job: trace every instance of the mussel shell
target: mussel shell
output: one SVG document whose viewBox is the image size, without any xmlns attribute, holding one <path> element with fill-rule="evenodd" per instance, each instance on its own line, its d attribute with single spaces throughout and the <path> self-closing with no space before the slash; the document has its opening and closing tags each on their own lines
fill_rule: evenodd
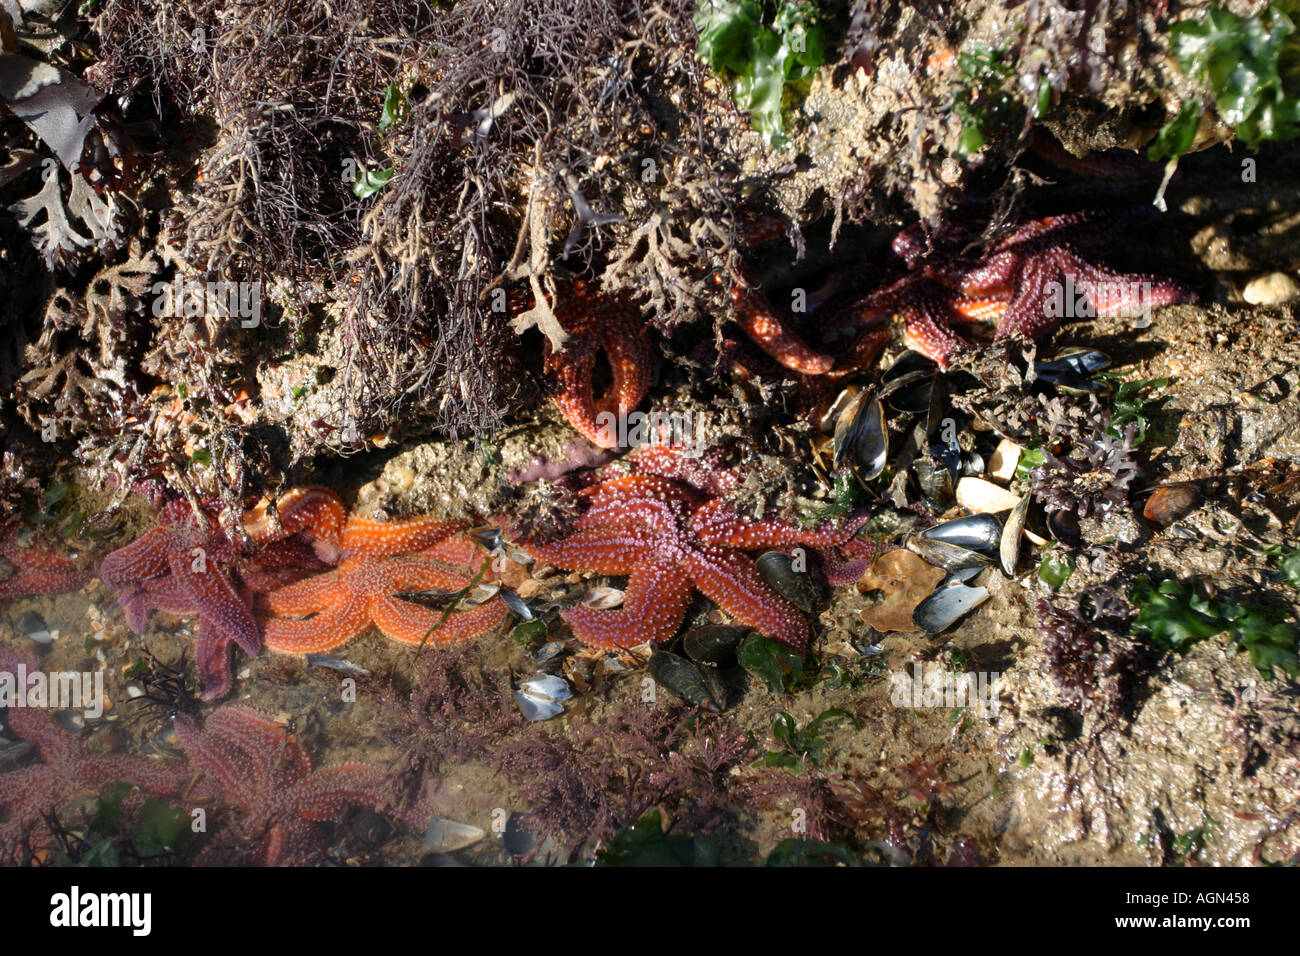
<svg viewBox="0 0 1300 956">
<path fill-rule="evenodd" d="M 655 651 L 651 656 L 648 665 L 649 674 L 657 683 L 675 695 L 694 705 L 719 714 L 726 706 L 726 687 L 715 665 L 703 663 L 698 664 L 678 655 L 665 651 Z"/>
<path fill-rule="evenodd" d="M 1007 518 L 1001 537 L 998 553 L 1003 571 L 1008 575 L 1014 577 L 1019 557 L 1020 549 L 1031 499 L 1031 495 L 1025 494 Z"/>
<path fill-rule="evenodd" d="M 1105 383 L 1088 377 L 1089 373 L 1109 367 L 1111 360 L 1106 354 L 1094 349 L 1081 349 L 1063 353 L 1052 359 L 1034 363 L 1035 374 L 1038 379 L 1067 392 L 1099 392 L 1105 389 Z"/>
<path fill-rule="evenodd" d="M 1047 512 L 1045 522 L 1048 531 L 1053 539 L 1071 546 L 1076 546 L 1082 544 L 1083 538 L 1078 516 L 1073 510 L 1059 510 Z"/>
<path fill-rule="evenodd" d="M 501 588 L 500 594 L 504 602 L 513 614 L 523 621 L 533 620 L 534 616 L 528 604 L 514 591 L 508 588 Z"/>
<path fill-rule="evenodd" d="M 568 684 L 563 678 L 548 674 L 541 674 L 521 683 L 514 693 L 516 701 L 526 719 L 533 721 L 547 720 L 563 712 L 563 707 L 561 702 L 572 697 L 572 692 Z"/>
<path fill-rule="evenodd" d="M 953 583 L 939 589 L 919 604 L 913 615 L 913 623 L 927 633 L 934 634 L 942 632 L 963 616 L 986 601 L 989 596 L 988 589 L 981 587 L 973 587 L 960 583 Z"/>
<path fill-rule="evenodd" d="M 754 564 L 763 580 L 783 597 L 806 613 L 815 613 L 823 598 L 822 591 L 817 580 L 807 571 L 795 571 L 790 556 L 778 551 L 768 551 L 759 556 Z"/>
<path fill-rule="evenodd" d="M 938 524 L 921 532 L 921 537 L 946 543 L 977 552 L 991 558 L 998 556 L 1003 530 L 1003 524 L 996 516 L 988 514 L 973 514 Z"/>
<path fill-rule="evenodd" d="M 929 503 L 942 510 L 947 508 L 954 499 L 954 485 L 952 475 L 947 468 L 941 465 L 934 465 L 925 459 L 918 457 L 912 464 L 912 471 L 922 495 Z"/>
<path fill-rule="evenodd" d="M 958 571 L 970 568 L 983 568 L 992 564 L 992 558 L 982 553 L 941 540 L 916 536 L 911 536 L 906 543 L 906 547 L 929 563 L 949 571 Z"/>
<path fill-rule="evenodd" d="M 833 463 L 836 468 L 848 462 L 862 481 L 872 480 L 882 472 L 887 462 L 887 432 L 884 421 L 883 406 L 873 390 L 868 389 L 859 393 L 845 408 L 836 422 L 833 438 Z"/>
<path fill-rule="evenodd" d="M 690 659 L 699 662 L 717 663 L 734 657 L 739 646 L 751 629 L 744 627 L 721 625 L 705 625 L 690 629 L 683 638 L 682 649 Z"/>
</svg>

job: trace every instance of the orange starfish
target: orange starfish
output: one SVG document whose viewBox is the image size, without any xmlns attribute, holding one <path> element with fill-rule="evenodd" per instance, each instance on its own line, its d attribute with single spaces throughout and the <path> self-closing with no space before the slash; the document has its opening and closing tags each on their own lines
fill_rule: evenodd
<svg viewBox="0 0 1300 956">
<path fill-rule="evenodd" d="M 626 648 L 645 642 L 662 643 L 672 638 L 681 624 L 694 591 L 698 589 L 744 623 L 773 639 L 801 650 L 808 642 L 808 624 L 800 611 L 770 588 L 743 551 L 784 544 L 833 545 L 850 538 L 860 521 L 839 523 L 816 530 L 804 530 L 779 520 L 747 521 L 719 500 L 708 501 L 684 484 L 656 476 L 635 475 L 609 480 L 585 492 L 590 505 L 568 537 L 549 543 L 525 543 L 525 551 L 560 568 L 629 576 L 624 607 L 616 610 L 570 609 L 562 615 L 580 641 L 598 646 Z"/>
<path fill-rule="evenodd" d="M 264 608 L 275 615 L 312 615 L 304 618 L 272 617 L 265 622 L 265 646 L 286 653 L 312 653 L 329 651 L 348 642 L 372 625 L 394 640 L 418 645 L 428 639 L 442 643 L 475 638 L 493 630 L 506 620 L 509 610 L 498 595 L 471 609 L 446 613 L 395 596 L 405 591 L 432 589 L 458 591 L 468 586 L 487 556 L 471 540 L 458 536 L 411 556 L 359 554 L 346 558 L 335 570 L 301 581 L 265 595 Z"/>
<path fill-rule="evenodd" d="M 615 448 L 619 445 L 617 423 L 638 406 L 648 390 L 650 374 L 650 345 L 646 327 L 638 309 L 629 300 L 593 290 L 585 283 L 577 282 L 567 297 L 554 306 L 555 318 L 570 336 L 563 351 L 555 351 L 547 343 L 544 369 L 558 380 L 560 391 L 555 397 L 556 404 L 572 426 L 600 448 Z M 609 388 L 598 398 L 594 393 L 592 377 L 600 351 L 606 354 L 612 378 Z"/>
</svg>

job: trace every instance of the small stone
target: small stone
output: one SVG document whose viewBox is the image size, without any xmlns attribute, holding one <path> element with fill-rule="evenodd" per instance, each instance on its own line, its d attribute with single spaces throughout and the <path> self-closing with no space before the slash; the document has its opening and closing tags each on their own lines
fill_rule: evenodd
<svg viewBox="0 0 1300 956">
<path fill-rule="evenodd" d="M 1288 274 L 1283 272 L 1271 272 L 1256 277 L 1248 282 L 1241 293 L 1243 298 L 1248 304 L 1265 306 L 1282 304 L 1292 300 L 1300 293 L 1300 284 Z"/>
<path fill-rule="evenodd" d="M 1022 453 L 1022 447 L 1009 439 L 1002 439 L 990 457 L 985 475 L 991 480 L 1007 484 L 1014 478 L 1016 469 Z"/>
<path fill-rule="evenodd" d="M 964 477 L 958 482 L 955 493 L 957 503 L 969 511 L 975 513 L 996 514 L 1013 509 L 1018 503 L 1021 497 L 983 478 Z"/>
<path fill-rule="evenodd" d="M 538 596 L 544 589 L 544 585 L 540 582 L 533 578 L 527 578 L 519 583 L 515 588 L 516 592 L 521 599 L 528 600 Z"/>
</svg>

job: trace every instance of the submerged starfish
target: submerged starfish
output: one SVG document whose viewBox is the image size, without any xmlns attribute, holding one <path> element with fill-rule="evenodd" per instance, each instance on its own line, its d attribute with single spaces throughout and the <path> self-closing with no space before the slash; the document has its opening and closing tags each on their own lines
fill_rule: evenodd
<svg viewBox="0 0 1300 956">
<path fill-rule="evenodd" d="M 363 555 L 346 558 L 335 570 L 299 582 L 264 596 L 265 609 L 275 615 L 313 615 L 304 619 L 272 617 L 265 622 L 266 647 L 286 653 L 326 652 L 350 641 L 372 625 L 394 640 L 418 644 L 428 639 L 440 643 L 471 639 L 496 629 L 507 617 L 509 610 L 498 595 L 471 609 L 446 613 L 395 596 L 403 592 L 431 589 L 458 591 L 468 586 L 487 555 L 466 538 L 456 537 L 415 555 L 378 557 Z"/>
<path fill-rule="evenodd" d="M 646 394 L 650 376 L 650 345 L 646 326 L 637 307 L 624 297 L 613 296 L 593 289 L 585 283 L 579 282 L 554 307 L 555 317 L 569 335 L 564 351 L 556 351 L 547 342 L 544 369 L 558 381 L 559 389 L 554 401 L 572 426 L 600 448 L 618 447 L 618 422 L 634 411 Z M 599 397 L 595 395 L 593 379 L 598 355 L 603 351 L 607 358 L 612 380 L 607 390 Z"/>
<path fill-rule="evenodd" d="M 100 578 L 114 592 L 125 611 L 128 625 L 139 634 L 153 609 L 176 614 L 198 614 L 199 622 L 195 638 L 196 665 L 206 700 L 227 694 L 231 686 L 230 649 L 235 644 L 252 656 L 260 650 L 261 638 L 247 601 L 232 581 L 230 572 L 238 558 L 238 550 L 210 516 L 205 527 L 200 528 L 186 502 L 179 500 L 166 504 L 159 513 L 160 525 L 107 556 L 100 567 Z"/>
<path fill-rule="evenodd" d="M 23 853 L 43 853 L 55 844 L 47 821 L 48 817 L 81 796 L 100 794 L 115 782 L 125 782 L 136 788 L 125 803 L 128 811 L 138 804 L 143 792 L 161 796 L 177 795 L 190 775 L 181 765 L 130 756 L 88 752 L 77 737 L 61 726 L 50 711 L 37 706 L 20 706 L 10 703 L 6 723 L 9 733 L 36 746 L 42 762 L 0 774 L 0 809 L 4 818 L 0 826 L 0 862 L 22 862 Z M 26 695 L 40 667 L 32 657 L 11 647 L 0 646 L 0 683 L 6 699 L 10 693 Z"/>
<path fill-rule="evenodd" d="M 722 501 L 706 501 L 685 485 L 655 476 L 635 475 L 609 480 L 583 493 L 589 505 L 569 536 L 550 543 L 525 542 L 524 549 L 540 559 L 565 569 L 629 576 L 624 607 L 613 611 L 576 607 L 562 613 L 577 638 L 598 646 L 627 648 L 646 642 L 662 643 L 672 638 L 681 624 L 694 591 L 698 589 L 743 622 L 768 637 L 799 649 L 807 645 L 809 627 L 801 612 L 767 585 L 743 550 L 789 544 L 830 545 L 848 538 L 854 529 L 839 524 L 810 532 L 781 521 L 746 521 Z"/>
<path fill-rule="evenodd" d="M 0 599 L 66 592 L 79 589 L 91 579 L 92 572 L 80 568 L 74 559 L 36 545 L 19 546 L 13 542 L 14 528 L 0 528 L 0 556 L 13 566 L 13 573 L 0 582 Z"/>
<path fill-rule="evenodd" d="M 176 716 L 175 727 L 188 759 L 217 782 L 225 800 L 241 811 L 241 831 L 250 837 L 267 866 L 310 863 L 321 852 L 321 841 L 314 824 L 341 818 L 349 806 L 378 807 L 384 803 L 385 776 L 375 767 L 362 763 L 347 763 L 312 771 L 309 757 L 283 727 L 253 710 L 227 704 L 208 716 L 201 730 L 188 715 Z"/>
<path fill-rule="evenodd" d="M 935 251 L 926 253 L 921 232 L 914 227 L 901 231 L 892 247 L 911 271 L 909 275 L 865 297 L 857 306 L 861 316 L 877 318 L 892 314 L 902 315 L 907 345 L 945 368 L 953 352 L 968 343 L 952 329 L 954 323 L 996 320 L 995 340 L 1018 334 L 1033 339 L 1053 329 L 1066 317 L 1143 315 L 1152 307 L 1196 301 L 1195 293 L 1179 282 L 1158 276 L 1122 273 L 1095 262 L 1107 239 L 1097 214 L 1077 213 L 1028 221 L 1015 228 L 980 259 L 961 254 L 959 246 L 967 234 L 955 227 L 939 232 Z"/>
</svg>

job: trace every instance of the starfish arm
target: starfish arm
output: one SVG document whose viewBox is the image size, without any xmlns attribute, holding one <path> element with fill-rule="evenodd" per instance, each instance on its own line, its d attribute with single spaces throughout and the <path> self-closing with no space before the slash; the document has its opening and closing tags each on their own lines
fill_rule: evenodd
<svg viewBox="0 0 1300 956">
<path fill-rule="evenodd" d="M 244 513 L 243 520 L 244 529 L 254 541 L 265 544 L 297 534 L 305 534 L 320 559 L 328 562 L 336 560 L 347 512 L 341 500 L 334 492 L 318 487 L 292 488 L 276 502 L 280 528 L 278 533 L 267 513 L 268 503 L 264 502 Z"/>
<path fill-rule="evenodd" d="M 169 562 L 173 575 L 189 594 L 192 605 L 200 616 L 201 621 L 207 624 L 213 637 L 227 643 L 232 642 L 250 654 L 256 654 L 261 648 L 260 632 L 247 602 L 234 588 L 227 573 L 217 565 L 215 550 L 196 549 L 173 551 L 169 556 Z"/>
<path fill-rule="evenodd" d="M 698 548 L 684 559 L 683 564 L 698 589 L 746 625 L 753 627 L 764 636 L 797 649 L 804 649 L 808 640 L 808 625 L 801 613 L 782 598 L 764 582 L 750 560 L 737 552 L 706 545 Z"/>
<path fill-rule="evenodd" d="M 172 546 L 172 535 L 166 528 L 154 528 L 127 545 L 112 552 L 104 558 L 99 570 L 99 577 L 110 590 L 119 592 L 127 588 L 130 584 L 166 574 L 168 570 L 168 554 Z"/>
<path fill-rule="evenodd" d="M 370 604 L 370 613 L 376 627 L 391 639 L 406 643 L 418 644 L 427 640 L 438 643 L 450 643 L 478 638 L 498 627 L 508 616 L 508 609 L 500 597 L 494 597 L 473 608 L 444 615 L 442 610 L 422 606 L 390 596 L 373 598 Z"/>
<path fill-rule="evenodd" d="M 554 542 L 524 544 L 522 549 L 535 558 L 567 570 L 587 570 L 602 574 L 632 574 L 644 561 L 644 557 L 652 552 L 653 536 L 648 529 L 640 528 L 626 530 L 612 527 L 583 528 L 566 538 Z"/>
<path fill-rule="evenodd" d="M 820 547 L 840 544 L 852 536 L 868 518 L 864 515 L 848 519 L 837 519 L 826 522 L 815 528 L 802 528 L 793 522 L 772 518 L 753 520 L 742 518 L 732 506 L 717 498 L 700 507 L 691 518 L 690 527 L 698 541 L 743 550 L 752 550 L 798 544 Z"/>
<path fill-rule="evenodd" d="M 679 568 L 669 565 L 641 567 L 630 575 L 623 607 L 611 610 L 600 610 L 579 606 L 563 612 L 562 616 L 577 638 L 585 643 L 604 648 L 629 648 L 648 642 L 655 644 L 665 643 L 675 635 L 685 615 L 693 590 L 692 584 Z"/>
<path fill-rule="evenodd" d="M 246 759 L 242 759 L 239 750 L 217 735 L 201 730 L 196 721 L 187 715 L 181 714 L 174 719 L 174 726 L 182 747 L 188 760 L 215 780 L 221 788 L 225 798 L 236 805 L 246 809 L 252 801 L 253 783 L 245 769 Z M 212 716 L 221 713 L 223 708 L 214 712 Z"/>
<path fill-rule="evenodd" d="M 0 549 L 0 553 L 19 569 L 18 573 L 0 583 L 0 599 L 21 596 L 58 593 L 75 590 L 83 586 L 91 577 L 91 573 L 78 569 L 75 562 L 64 556 L 37 546 L 20 547 L 7 546 Z"/>
<path fill-rule="evenodd" d="M 457 591 L 469 584 L 473 577 L 473 571 L 431 559 L 408 558 L 391 560 L 384 566 L 393 590 L 412 590 L 435 589 Z"/>
<path fill-rule="evenodd" d="M 457 535 L 419 552 L 418 557 L 431 559 L 450 566 L 463 569 L 470 576 L 477 572 L 488 555 L 486 550 L 469 537 L 462 535 Z M 490 567 L 485 579 L 491 575 Z"/>
<path fill-rule="evenodd" d="M 606 325 L 602 341 L 611 369 L 613 381 L 608 393 L 598 403 L 599 411 L 613 411 L 616 415 L 625 416 L 634 411 L 647 393 L 650 382 L 650 347 L 644 323 L 637 311 L 629 308 Z"/>
<path fill-rule="evenodd" d="M 293 812 L 303 820 L 321 822 L 339 819 L 349 806 L 362 805 L 375 806 L 383 804 L 387 780 L 378 768 L 362 763 L 348 763 L 327 767 L 314 772 L 293 786 L 289 793 L 289 802 Z"/>
<path fill-rule="evenodd" d="M 811 348 L 789 328 L 788 324 L 775 310 L 765 295 L 755 288 L 737 285 L 731 290 L 730 298 L 735 318 L 754 342 L 765 352 L 786 368 L 806 375 L 823 375 L 834 367 L 834 359 Z"/>
<path fill-rule="evenodd" d="M 305 615 L 323 611 L 333 603 L 337 592 L 341 586 L 337 572 L 330 572 L 314 576 L 267 593 L 262 598 L 262 606 L 268 611 L 275 614 L 296 615 Z"/>
<path fill-rule="evenodd" d="M 314 617 L 303 620 L 275 617 L 266 620 L 264 626 L 265 645 L 270 649 L 284 653 L 324 653 L 350 641 L 371 625 L 370 615 L 364 600 L 343 591 L 339 601 Z"/>
<path fill-rule="evenodd" d="M 253 778 L 261 792 L 268 792 L 275 786 L 286 786 L 306 775 L 310 770 L 310 761 L 283 725 L 252 709 L 239 706 L 223 706 L 208 717 L 204 727 L 205 732 L 220 737 L 243 752 L 254 771 Z"/>
<path fill-rule="evenodd" d="M 952 294 L 943 292 L 935 283 L 924 281 L 917 284 L 913 294 L 901 311 L 904 323 L 904 342 L 911 349 L 931 359 L 942 368 L 946 368 L 948 358 L 953 351 L 967 344 L 951 327 L 953 313 L 949 303 Z"/>
<path fill-rule="evenodd" d="M 379 521 L 353 515 L 349 518 L 342 536 L 342 553 L 351 556 L 380 556 L 406 554 L 429 548 L 468 526 L 468 521 L 443 521 L 429 517 L 421 517 L 392 521 Z"/>
</svg>

